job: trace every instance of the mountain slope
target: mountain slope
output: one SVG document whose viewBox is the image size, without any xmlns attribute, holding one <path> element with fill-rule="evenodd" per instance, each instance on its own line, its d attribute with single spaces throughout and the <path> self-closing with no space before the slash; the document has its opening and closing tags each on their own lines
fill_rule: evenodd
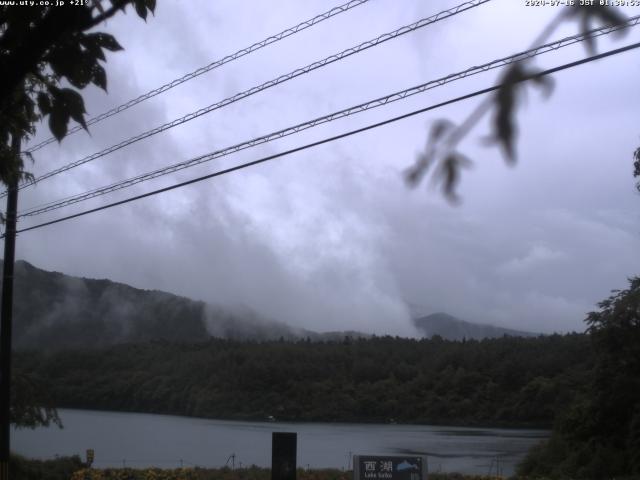
<svg viewBox="0 0 640 480">
<path fill-rule="evenodd" d="M 533 333 L 503 328 L 490 325 L 467 322 L 445 313 L 435 313 L 421 318 L 414 319 L 414 323 L 417 329 L 422 332 L 424 337 L 430 337 L 438 335 L 445 339 L 450 340 L 475 339 L 479 340 L 485 338 L 497 338 L 506 335 L 511 336 L 526 337 L 537 336 Z"/>
<path fill-rule="evenodd" d="M 16 349 L 33 348 L 51 350 L 72 347 L 91 348 L 127 342 L 142 342 L 152 340 L 161 340 L 190 342 L 206 340 L 211 335 L 224 338 L 264 340 L 262 339 L 295 338 L 318 334 L 293 328 L 285 324 L 265 319 L 249 311 L 237 313 L 165 292 L 144 290 L 108 280 L 87 279 L 41 270 L 23 260 L 15 263 L 13 342 Z"/>
</svg>

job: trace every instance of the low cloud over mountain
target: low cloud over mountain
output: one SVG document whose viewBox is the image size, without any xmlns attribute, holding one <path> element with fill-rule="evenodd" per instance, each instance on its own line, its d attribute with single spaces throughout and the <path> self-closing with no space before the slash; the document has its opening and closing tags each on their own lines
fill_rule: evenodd
<svg viewBox="0 0 640 480">
<path fill-rule="evenodd" d="M 426 337 L 432 337 L 436 335 L 448 340 L 478 339 L 489 338 L 497 338 L 505 335 L 526 337 L 531 336 L 537 336 L 533 333 L 510 329 L 503 328 L 491 325 L 467 322 L 445 313 L 435 313 L 414 320 L 416 328 Z"/>
</svg>

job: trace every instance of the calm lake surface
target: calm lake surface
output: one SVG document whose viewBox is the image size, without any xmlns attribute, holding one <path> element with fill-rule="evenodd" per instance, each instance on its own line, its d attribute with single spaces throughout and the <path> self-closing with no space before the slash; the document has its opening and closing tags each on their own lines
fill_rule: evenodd
<svg viewBox="0 0 640 480">
<path fill-rule="evenodd" d="M 350 455 L 355 454 L 415 454 L 428 455 L 429 471 L 456 472 L 478 474 L 496 473 L 496 456 L 503 475 L 510 475 L 529 448 L 550 434 L 546 430 L 495 429 L 408 425 L 330 424 L 225 421 L 173 416 L 60 409 L 59 413 L 65 428 L 43 428 L 32 430 L 12 430 L 12 450 L 29 457 L 41 458 L 77 454 L 84 458 L 86 449 L 95 449 L 95 467 L 117 466 L 138 467 L 155 466 L 169 468 L 194 465 L 213 467 L 224 466 L 234 453 L 236 467 L 253 465 L 269 467 L 271 460 L 271 433 L 275 431 L 298 432 L 298 466 L 304 468 L 350 468 Z"/>
</svg>

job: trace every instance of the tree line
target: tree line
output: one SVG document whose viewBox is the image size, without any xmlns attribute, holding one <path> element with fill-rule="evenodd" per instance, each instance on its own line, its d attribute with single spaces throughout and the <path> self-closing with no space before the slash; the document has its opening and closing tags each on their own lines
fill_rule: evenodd
<svg viewBox="0 0 640 480">
<path fill-rule="evenodd" d="M 584 333 L 523 338 L 514 337 L 456 342 L 435 337 L 422 340 L 386 337 L 323 342 L 313 342 L 309 340 L 255 342 L 214 339 L 200 343 L 174 343 L 161 341 L 119 345 L 97 350 L 67 350 L 54 353 L 20 352 L 15 356 L 16 375 L 32 375 L 38 379 L 50 405 L 61 407 L 169 414 L 230 419 L 263 420 L 270 417 L 290 421 L 395 422 L 435 424 L 551 426 L 557 413 L 564 410 L 586 386 L 594 365 L 589 339 Z"/>
</svg>

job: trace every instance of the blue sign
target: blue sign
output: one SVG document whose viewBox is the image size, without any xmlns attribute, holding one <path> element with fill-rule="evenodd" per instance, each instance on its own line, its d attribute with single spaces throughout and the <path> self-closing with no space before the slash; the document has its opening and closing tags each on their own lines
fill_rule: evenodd
<svg viewBox="0 0 640 480">
<path fill-rule="evenodd" d="M 427 472 L 427 462 L 426 457 L 420 456 L 382 456 L 356 455 L 354 458 L 354 480 L 426 480 Z"/>
</svg>

